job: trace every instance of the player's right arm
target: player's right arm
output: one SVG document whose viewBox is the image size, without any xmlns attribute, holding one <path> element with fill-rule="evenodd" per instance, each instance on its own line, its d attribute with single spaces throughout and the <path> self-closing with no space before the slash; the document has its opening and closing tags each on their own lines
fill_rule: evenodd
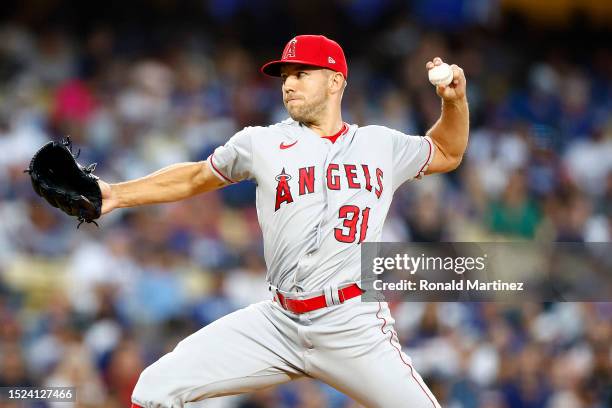
<svg viewBox="0 0 612 408">
<path fill-rule="evenodd" d="M 206 192 L 218 189 L 228 184 L 214 174 L 207 161 L 173 164 L 144 177 L 116 184 L 110 184 L 99 180 L 103 200 L 102 207 L 102 214 L 106 214 L 116 208 L 124 208 L 152 204 L 167 203 L 182 200 Z"/>
</svg>

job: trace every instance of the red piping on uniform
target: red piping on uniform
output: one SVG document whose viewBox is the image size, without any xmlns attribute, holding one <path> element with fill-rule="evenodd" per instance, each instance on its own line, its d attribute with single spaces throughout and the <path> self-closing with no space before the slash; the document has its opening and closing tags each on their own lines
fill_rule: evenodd
<svg viewBox="0 0 612 408">
<path fill-rule="evenodd" d="M 211 155 L 209 160 L 214 170 L 227 181 L 231 183 L 237 183 L 231 179 L 223 174 L 215 165 L 213 160 L 214 154 L 215 153 L 211 154 Z"/>
<path fill-rule="evenodd" d="M 143 407 L 134 403 L 131 403 L 131 408 L 143 408 Z"/>
<path fill-rule="evenodd" d="M 416 382 L 423 391 L 430 401 L 431 401 L 434 408 L 438 407 L 434 401 L 429 394 L 421 384 L 419 380 L 414 376 L 414 371 L 413 367 L 409 363 L 404 360 L 400 349 L 392 343 L 393 335 L 395 334 L 391 330 L 387 332 L 384 331 L 384 327 L 388 324 L 385 318 L 379 315 L 382 309 L 381 303 L 379 302 L 379 309 L 376 314 L 376 318 L 383 320 L 383 324 L 381 327 L 381 331 L 385 336 L 387 333 L 391 333 L 391 338 L 390 336 L 389 341 L 392 347 L 397 350 L 399 355 L 402 362 L 410 368 L 411 375 Z"/>
<path fill-rule="evenodd" d="M 419 176 L 420 174 L 423 170 L 429 163 L 431 156 L 433 148 L 432 144 L 428 138 L 425 138 L 425 139 L 428 143 L 429 147 L 429 151 L 427 159 L 424 165 L 423 165 L 419 171 L 416 176 Z"/>
</svg>

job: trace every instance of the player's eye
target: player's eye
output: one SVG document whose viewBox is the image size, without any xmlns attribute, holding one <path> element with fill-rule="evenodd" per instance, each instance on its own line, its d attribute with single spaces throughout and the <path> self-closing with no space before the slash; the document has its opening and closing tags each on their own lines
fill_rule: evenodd
<svg viewBox="0 0 612 408">
<path fill-rule="evenodd" d="M 303 71 L 299 71 L 297 75 L 298 77 L 299 78 L 300 78 L 306 75 L 307 73 Z"/>
</svg>

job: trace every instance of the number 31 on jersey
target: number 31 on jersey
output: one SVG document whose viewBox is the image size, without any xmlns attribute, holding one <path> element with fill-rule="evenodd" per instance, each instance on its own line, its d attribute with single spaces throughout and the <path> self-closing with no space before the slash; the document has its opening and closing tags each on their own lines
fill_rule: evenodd
<svg viewBox="0 0 612 408">
<path fill-rule="evenodd" d="M 352 205 L 345 205 L 339 208 L 339 218 L 344 220 L 342 228 L 334 228 L 334 234 L 337 241 L 345 243 L 354 243 L 357 238 L 357 234 L 359 231 L 359 237 L 357 243 L 361 243 L 366 238 L 370 209 L 368 206 L 361 211 L 359 207 Z"/>
</svg>

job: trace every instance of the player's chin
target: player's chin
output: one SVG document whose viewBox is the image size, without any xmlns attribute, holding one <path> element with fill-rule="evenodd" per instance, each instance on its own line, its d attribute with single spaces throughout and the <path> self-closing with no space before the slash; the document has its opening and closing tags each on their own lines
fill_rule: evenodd
<svg viewBox="0 0 612 408">
<path fill-rule="evenodd" d="M 301 111 L 302 110 L 297 109 L 294 107 L 287 106 L 287 110 L 291 118 L 296 121 L 302 121 L 304 116 Z"/>
</svg>

